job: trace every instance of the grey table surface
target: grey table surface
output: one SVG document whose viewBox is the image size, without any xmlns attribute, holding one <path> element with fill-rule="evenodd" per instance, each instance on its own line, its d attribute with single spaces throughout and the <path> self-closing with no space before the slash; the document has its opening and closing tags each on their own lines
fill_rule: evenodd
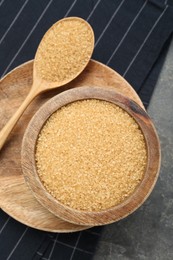
<svg viewBox="0 0 173 260">
<path fill-rule="evenodd" d="M 172 41 L 162 70 L 153 95 L 148 110 L 148 112 L 154 123 L 158 132 L 160 140 L 162 157 L 160 173 L 158 180 L 154 189 L 147 201 L 135 212 L 126 218 L 116 223 L 106 226 L 103 231 L 95 254 L 94 260 L 151 260 L 173 260 L 173 41 Z"/>
</svg>

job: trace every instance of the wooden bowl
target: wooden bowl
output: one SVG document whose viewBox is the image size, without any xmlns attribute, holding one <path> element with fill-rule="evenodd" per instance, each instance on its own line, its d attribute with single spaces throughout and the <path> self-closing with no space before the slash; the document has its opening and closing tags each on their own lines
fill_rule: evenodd
<svg viewBox="0 0 173 260">
<path fill-rule="evenodd" d="M 34 195 L 39 202 L 50 211 L 57 216 L 67 221 L 75 224 L 91 226 L 107 224 L 120 220 L 136 210 L 147 198 L 151 192 L 157 180 L 160 167 L 160 149 L 159 140 L 154 125 L 146 112 L 138 105 L 133 101 L 122 95 L 117 93 L 115 90 L 98 87 L 81 87 L 66 91 L 52 98 L 39 109 L 30 122 L 26 130 L 23 140 L 22 147 L 21 160 L 23 173 L 26 181 L 29 185 Z M 62 204 L 47 192 L 39 178 L 36 168 L 35 155 L 35 150 L 38 136 L 43 126 L 52 113 L 63 106 L 78 100 L 91 99 L 91 98 L 108 101 L 117 105 L 123 109 L 133 117 L 140 127 L 143 133 L 145 139 L 147 151 L 147 166 L 142 181 L 135 190 L 133 194 L 120 204 L 103 211 L 97 212 L 89 212 L 76 210 Z"/>
</svg>

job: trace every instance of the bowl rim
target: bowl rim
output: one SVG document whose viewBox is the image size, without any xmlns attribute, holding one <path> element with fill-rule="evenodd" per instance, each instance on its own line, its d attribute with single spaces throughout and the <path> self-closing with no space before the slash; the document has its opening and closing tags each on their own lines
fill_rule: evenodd
<svg viewBox="0 0 173 260">
<path fill-rule="evenodd" d="M 109 89 L 101 87 L 82 86 L 77 88 L 71 89 L 55 96 L 48 101 L 43 105 L 39 109 L 32 118 L 28 125 L 23 137 L 21 153 L 21 164 L 24 177 L 32 192 L 36 199 L 47 209 L 55 215 L 64 220 L 74 224 L 90 226 L 100 225 L 112 223 L 126 217 L 140 207 L 150 194 L 157 180 L 160 168 L 161 156 L 159 139 L 153 123 L 146 111 L 131 99 L 117 92 L 113 89 Z M 48 192 L 43 185 L 37 173 L 35 159 L 35 149 L 38 136 L 47 119 L 57 110 L 61 107 L 73 102 L 80 100 L 84 100 L 87 99 L 97 99 L 107 101 L 115 104 L 119 106 L 132 116 L 140 127 L 145 139 L 147 151 L 147 167 L 143 179 L 132 194 L 125 200 L 121 203 L 113 207 L 97 212 L 80 211 L 69 207 L 61 203 Z"/>
</svg>

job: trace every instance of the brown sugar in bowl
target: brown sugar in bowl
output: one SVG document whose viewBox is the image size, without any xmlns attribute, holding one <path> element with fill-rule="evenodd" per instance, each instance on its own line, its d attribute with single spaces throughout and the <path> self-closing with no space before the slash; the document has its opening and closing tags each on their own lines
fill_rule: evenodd
<svg viewBox="0 0 173 260">
<path fill-rule="evenodd" d="M 153 124 L 147 113 L 138 105 L 133 101 L 111 89 L 107 89 L 99 87 L 83 87 L 66 91 L 54 97 L 39 109 L 30 122 L 24 136 L 22 146 L 22 167 L 25 179 L 38 201 L 50 211 L 57 216 L 67 221 L 75 224 L 91 226 L 107 224 L 117 221 L 125 217 L 134 211 L 147 199 L 153 188 L 158 176 L 160 165 L 160 147 L 158 137 Z"/>
</svg>

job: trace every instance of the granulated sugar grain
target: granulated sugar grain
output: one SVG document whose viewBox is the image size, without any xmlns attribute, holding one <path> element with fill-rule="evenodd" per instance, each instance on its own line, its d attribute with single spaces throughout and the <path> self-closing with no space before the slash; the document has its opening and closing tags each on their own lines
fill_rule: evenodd
<svg viewBox="0 0 173 260">
<path fill-rule="evenodd" d="M 39 177 L 47 190 L 61 203 L 75 209 L 85 211 L 98 211 L 106 209 L 116 205 L 122 202 L 133 193 L 135 189 L 142 180 L 146 166 L 147 160 L 147 152 L 144 137 L 138 125 L 135 121 L 129 114 L 119 107 L 109 102 L 92 99 L 75 102 L 63 107 L 55 112 L 48 120 L 40 133 L 37 144 L 36 151 L 36 163 Z"/>
<path fill-rule="evenodd" d="M 63 20 L 46 33 L 46 37 L 42 40 L 39 46 L 35 59 L 35 66 L 38 74 L 44 79 L 48 81 L 55 82 L 60 82 L 69 79 L 75 75 L 80 72 L 81 68 L 86 65 L 90 58 L 93 50 L 93 33 L 89 26 L 82 20 L 75 19 L 71 19 Z"/>
</svg>

